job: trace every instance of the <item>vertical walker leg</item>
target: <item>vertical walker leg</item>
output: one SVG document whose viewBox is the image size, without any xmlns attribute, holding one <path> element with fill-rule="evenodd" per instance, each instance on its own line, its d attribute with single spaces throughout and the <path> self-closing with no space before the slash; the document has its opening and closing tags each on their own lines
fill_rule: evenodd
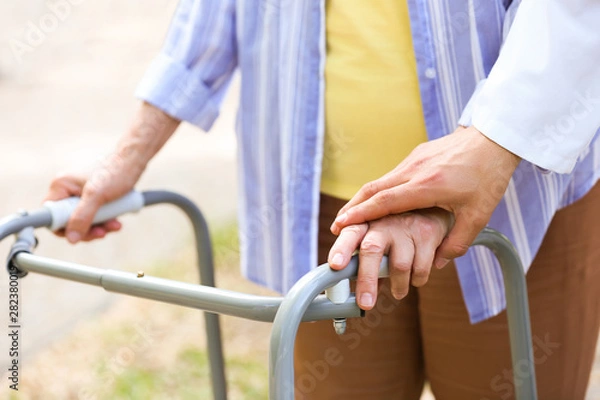
<svg viewBox="0 0 600 400">
<path fill-rule="evenodd" d="M 145 206 L 163 203 L 174 205 L 181 209 L 188 217 L 192 223 L 195 235 L 198 265 L 201 284 L 207 286 L 215 287 L 214 266 L 210 237 L 206 220 L 196 205 L 185 197 L 171 192 L 161 191 L 149 191 L 144 193 Z M 219 315 L 205 312 L 205 325 L 213 394 L 214 400 L 227 400 L 227 392 Z"/>
<path fill-rule="evenodd" d="M 490 249 L 498 259 L 501 266 L 504 280 L 507 306 L 507 313 L 514 382 L 516 400 L 533 400 L 537 399 L 535 368 L 533 356 L 532 336 L 530 323 L 528 299 L 525 275 L 521 261 L 512 243 L 503 235 L 489 228 L 485 228 L 476 239 L 473 245 L 483 245 Z"/>
</svg>

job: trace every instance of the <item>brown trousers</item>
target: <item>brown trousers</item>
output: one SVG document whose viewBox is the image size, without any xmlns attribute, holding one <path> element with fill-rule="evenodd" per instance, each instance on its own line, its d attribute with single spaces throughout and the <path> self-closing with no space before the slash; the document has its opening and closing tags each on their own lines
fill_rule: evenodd
<svg viewBox="0 0 600 400">
<path fill-rule="evenodd" d="M 433 269 L 428 283 L 420 289 L 412 288 L 405 299 L 397 301 L 391 296 L 387 280 L 381 280 L 378 303 L 363 319 L 349 319 L 347 332 L 341 336 L 336 335 L 330 321 L 301 324 L 295 347 L 296 399 L 343 400 L 360 399 L 378 400 L 393 399 L 419 400 L 426 378 L 437 400 L 465 400 L 514 399 L 510 350 L 505 313 L 475 325 L 470 324 L 454 266 L 450 265 L 441 270 Z M 539 398 L 543 400 L 575 400 L 584 398 L 595 354 L 600 317 L 600 183 L 583 198 L 556 214 L 527 276 L 538 390 Z M 335 238 L 329 231 L 329 226 L 345 201 L 322 195 L 321 204 L 319 246 L 319 262 L 324 263 Z"/>
</svg>

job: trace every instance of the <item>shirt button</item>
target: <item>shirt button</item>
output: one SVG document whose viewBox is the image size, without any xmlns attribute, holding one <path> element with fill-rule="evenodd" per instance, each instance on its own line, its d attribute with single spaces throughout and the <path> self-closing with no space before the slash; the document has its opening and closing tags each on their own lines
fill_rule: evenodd
<svg viewBox="0 0 600 400">
<path fill-rule="evenodd" d="M 432 79 L 436 78 L 436 70 L 433 68 L 427 68 L 425 71 L 425 76 L 430 79 Z"/>
</svg>

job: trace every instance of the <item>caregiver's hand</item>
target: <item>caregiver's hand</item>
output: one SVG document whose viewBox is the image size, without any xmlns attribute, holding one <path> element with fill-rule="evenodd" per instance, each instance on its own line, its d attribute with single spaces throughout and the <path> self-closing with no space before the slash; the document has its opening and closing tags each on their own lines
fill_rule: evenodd
<svg viewBox="0 0 600 400">
<path fill-rule="evenodd" d="M 465 128 L 461 127 L 451 134 L 442 138 L 419 145 L 408 157 L 393 170 L 382 177 L 363 186 L 357 194 L 340 211 L 331 228 L 333 234 L 339 234 L 343 227 L 383 217 L 416 209 L 437 207 L 453 212 L 456 221 L 454 226 L 437 251 L 434 264 L 440 268 L 447 264 L 450 260 L 465 254 L 479 232 L 484 228 L 504 193 L 514 171 L 520 162 L 520 158 L 487 138 L 474 127 Z"/>
<path fill-rule="evenodd" d="M 439 208 L 433 208 L 403 214 L 386 216 L 378 220 L 346 227 L 342 229 L 340 234 L 330 251 L 328 259 L 331 268 L 338 270 L 347 266 L 354 251 L 359 247 L 359 266 L 356 290 L 357 303 L 362 309 L 369 310 L 374 306 L 377 296 L 379 266 L 384 255 L 388 255 L 391 290 L 394 297 L 400 299 L 407 295 L 410 284 L 419 287 L 427 282 L 436 250 L 452 226 L 452 214 Z"/>
</svg>

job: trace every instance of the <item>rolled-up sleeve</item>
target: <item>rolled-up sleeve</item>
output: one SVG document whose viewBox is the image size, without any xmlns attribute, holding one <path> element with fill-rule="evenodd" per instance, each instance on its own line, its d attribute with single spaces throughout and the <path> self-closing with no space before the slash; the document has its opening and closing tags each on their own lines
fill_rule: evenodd
<svg viewBox="0 0 600 400">
<path fill-rule="evenodd" d="M 237 53 L 235 35 L 235 0 L 181 0 L 174 16 L 161 52 L 155 57 L 136 89 L 135 96 L 159 108 L 175 118 L 189 122 L 205 130 L 209 130 L 218 115 L 220 104 L 237 63 Z"/>
<path fill-rule="evenodd" d="M 586 150 L 600 125 L 600 2 L 596 0 L 526 0 L 521 3 L 498 59 L 489 76 L 470 105 L 469 112 L 472 124 L 490 139 L 535 165 L 560 173 L 566 173 L 572 170 L 579 156 Z"/>
</svg>

